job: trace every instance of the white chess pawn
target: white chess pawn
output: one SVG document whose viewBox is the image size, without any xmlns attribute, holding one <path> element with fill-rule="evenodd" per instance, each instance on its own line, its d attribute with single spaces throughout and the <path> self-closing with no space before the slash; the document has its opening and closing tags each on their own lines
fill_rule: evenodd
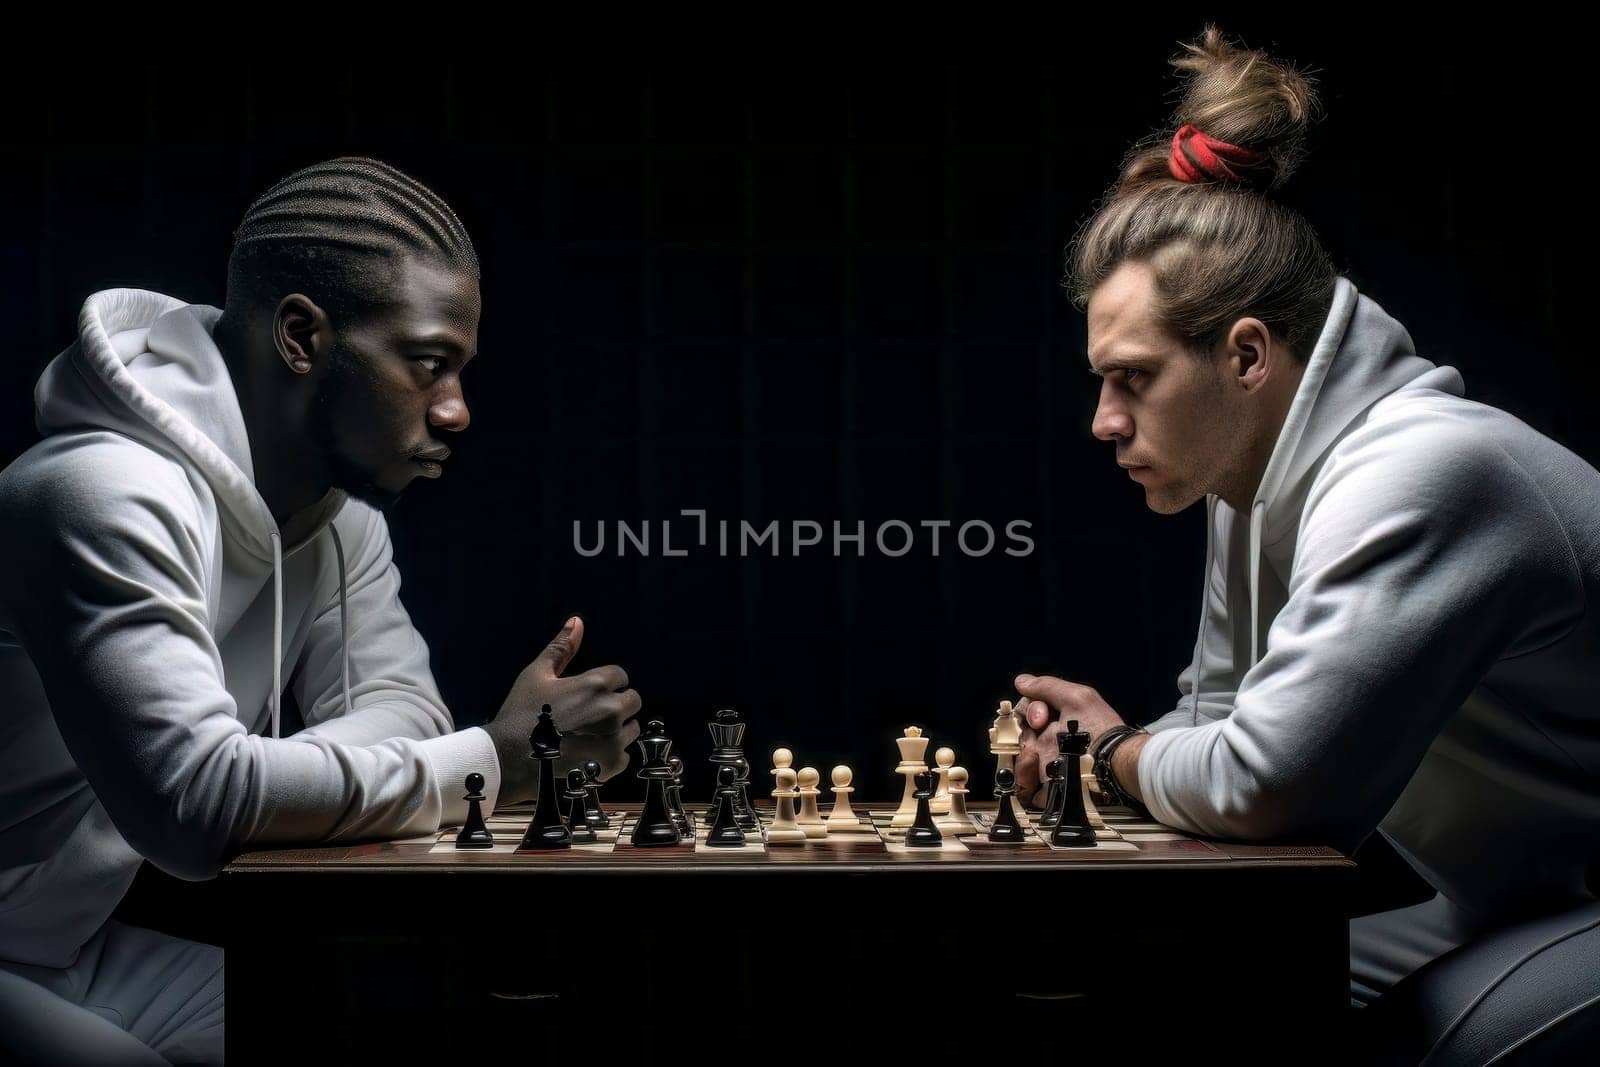
<svg viewBox="0 0 1600 1067">
<path fill-rule="evenodd" d="M 955 761 L 955 752 L 950 747 L 941 747 L 935 754 L 937 786 L 934 796 L 930 800 L 930 813 L 936 816 L 949 814 L 950 810 L 950 801 L 948 775 Z"/>
<path fill-rule="evenodd" d="M 964 767 L 954 766 L 948 771 L 950 809 L 948 813 L 935 821 L 940 832 L 955 835 L 977 834 L 983 831 L 970 816 L 966 807 L 968 773 Z"/>
<path fill-rule="evenodd" d="M 848 766 L 840 765 L 833 768 L 831 773 L 832 789 L 835 799 L 833 807 L 826 821 L 830 832 L 861 829 L 861 820 L 853 811 L 850 801 L 850 794 L 854 791 L 852 786 L 853 772 Z"/>
<path fill-rule="evenodd" d="M 820 775 L 816 768 L 804 767 L 798 773 L 798 791 L 800 798 L 800 811 L 796 821 L 808 839 L 819 839 L 828 837 L 828 826 L 819 813 L 818 804 Z"/>
<path fill-rule="evenodd" d="M 1082 772 L 1080 776 L 1082 784 L 1083 800 L 1088 825 L 1098 830 L 1104 829 L 1106 825 L 1103 818 L 1095 806 L 1091 798 L 1091 791 L 1098 787 L 1093 770 L 1089 769 Z"/>
<path fill-rule="evenodd" d="M 924 759 L 930 739 L 923 737 L 921 728 L 909 725 L 901 738 L 895 739 L 902 758 L 895 771 L 904 777 L 905 787 L 901 803 L 891 819 L 891 828 L 905 829 L 914 824 L 917 808 L 915 775 L 929 771 Z"/>
<path fill-rule="evenodd" d="M 774 750 L 772 757 L 773 769 L 770 773 L 776 777 L 779 770 L 792 767 L 794 757 L 791 750 L 783 747 Z"/>
<path fill-rule="evenodd" d="M 794 801 L 797 795 L 795 788 L 797 777 L 796 772 L 786 766 L 774 768 L 773 773 L 776 777 L 776 786 L 772 793 L 776 803 L 776 810 L 774 820 L 766 832 L 767 845 L 804 844 L 807 833 L 796 823 Z"/>
</svg>

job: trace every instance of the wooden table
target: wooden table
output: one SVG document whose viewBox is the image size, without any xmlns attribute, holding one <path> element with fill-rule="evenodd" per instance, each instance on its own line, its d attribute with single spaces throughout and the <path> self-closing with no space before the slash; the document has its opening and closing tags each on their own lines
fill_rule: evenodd
<svg viewBox="0 0 1600 1067">
<path fill-rule="evenodd" d="M 971 849 L 961 853 L 895 854 L 875 836 L 853 844 L 717 854 L 680 849 L 576 851 L 535 854 L 465 853 L 418 841 L 248 852 L 225 868 L 229 1062 L 278 1062 L 304 1054 L 312 1028 L 318 1053 L 461 1056 L 464 1048 L 540 1041 L 551 1026 L 615 1041 L 643 1040 L 643 1021 L 706 1029 L 712 1017 L 769 1032 L 783 1020 L 873 1019 L 881 1027 L 946 1026 L 1011 1029 L 1045 1019 L 1062 1032 L 1149 1052 L 1164 1042 L 1194 1052 L 1197 1035 L 1230 1034 L 1228 1058 L 1282 1055 L 1283 1044 L 1336 1032 L 1348 1004 L 1346 890 L 1355 865 L 1330 848 L 1231 844 L 1157 833 L 1133 852 Z"/>
</svg>

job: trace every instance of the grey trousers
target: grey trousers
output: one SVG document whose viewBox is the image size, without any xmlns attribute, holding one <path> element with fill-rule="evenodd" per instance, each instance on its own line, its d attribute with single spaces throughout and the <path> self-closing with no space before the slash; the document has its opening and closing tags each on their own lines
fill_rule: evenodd
<svg viewBox="0 0 1600 1067">
<path fill-rule="evenodd" d="M 111 921 L 90 939 L 71 968 L 57 969 L 0 961 L 0 1061 L 39 1064 L 146 1064 L 223 1062 L 223 950 Z"/>
<path fill-rule="evenodd" d="M 1439 896 L 1420 905 L 1351 920 L 1351 1004 L 1365 1008 L 1356 1014 L 1357 1039 L 1371 1063 L 1459 1064 L 1600 1062 L 1600 902 L 1480 932 L 1451 903 Z"/>
</svg>

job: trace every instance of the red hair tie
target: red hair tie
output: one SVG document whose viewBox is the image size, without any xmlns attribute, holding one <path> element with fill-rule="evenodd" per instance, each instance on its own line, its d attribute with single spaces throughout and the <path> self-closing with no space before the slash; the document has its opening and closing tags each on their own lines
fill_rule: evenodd
<svg viewBox="0 0 1600 1067">
<path fill-rule="evenodd" d="M 1190 183 L 1229 180 L 1240 182 L 1247 180 L 1240 172 L 1250 170 L 1263 160 L 1262 152 L 1222 141 L 1208 135 L 1192 124 L 1185 124 L 1176 131 L 1172 140 L 1168 163 L 1170 174 L 1178 180 Z"/>
</svg>

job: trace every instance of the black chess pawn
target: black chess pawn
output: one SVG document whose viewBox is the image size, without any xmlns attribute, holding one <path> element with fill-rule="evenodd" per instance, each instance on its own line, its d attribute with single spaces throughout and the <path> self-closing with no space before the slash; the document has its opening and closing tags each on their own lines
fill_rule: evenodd
<svg viewBox="0 0 1600 1067">
<path fill-rule="evenodd" d="M 680 843 L 681 836 L 667 800 L 667 789 L 673 776 L 666 758 L 673 742 L 665 733 L 664 722 L 651 720 L 637 741 L 645 760 L 637 776 L 646 782 L 645 802 L 631 836 L 633 847 L 670 847 Z"/>
<path fill-rule="evenodd" d="M 1089 736 L 1087 732 L 1079 730 L 1077 720 L 1069 720 L 1066 730 L 1058 734 L 1058 744 L 1061 755 L 1061 782 L 1058 818 L 1051 832 L 1050 843 L 1058 847 L 1096 847 L 1098 842 L 1094 829 L 1089 823 L 1083 802 L 1081 762 L 1087 751 Z"/>
<path fill-rule="evenodd" d="M 759 831 L 761 827 L 760 821 L 749 795 L 750 763 L 742 756 L 735 765 L 738 777 L 739 792 L 736 804 L 736 819 L 741 829 L 747 832 Z"/>
<path fill-rule="evenodd" d="M 1049 785 L 1044 813 L 1039 820 L 1040 829 L 1048 829 L 1054 826 L 1059 819 L 1060 791 L 1063 761 L 1059 758 L 1051 761 L 1047 766 L 1046 772 Z"/>
<path fill-rule="evenodd" d="M 917 801 L 916 814 L 912 826 L 907 829 L 905 843 L 907 847 L 924 848 L 938 848 L 942 846 L 942 835 L 933 821 L 929 802 L 934 790 L 933 773 L 924 771 L 914 776 L 915 790 L 913 794 Z"/>
<path fill-rule="evenodd" d="M 493 848 L 493 838 L 484 821 L 481 805 L 485 798 L 481 792 L 486 782 L 482 774 L 474 772 L 467 775 L 465 782 L 467 793 L 464 797 L 469 806 L 465 823 L 455 839 L 456 849 L 480 850 Z"/>
<path fill-rule="evenodd" d="M 706 844 L 711 847 L 726 848 L 742 847 L 746 840 L 745 834 L 737 822 L 736 802 L 739 790 L 736 768 L 725 763 L 718 767 L 718 785 L 711 824 L 707 834 Z"/>
<path fill-rule="evenodd" d="M 586 818 L 588 792 L 585 786 L 585 774 L 581 768 L 573 768 L 568 771 L 564 796 L 568 803 L 568 828 L 571 841 L 576 844 L 585 844 L 597 842 L 597 834 Z"/>
<path fill-rule="evenodd" d="M 534 816 L 519 846 L 519 850 L 549 850 L 570 848 L 571 837 L 562 815 L 556 780 L 555 761 L 561 755 L 560 736 L 553 722 L 551 705 L 545 704 L 542 708 L 538 721 L 530 736 L 532 755 L 540 761 L 540 775 L 539 796 Z"/>
<path fill-rule="evenodd" d="M 1016 790 L 1014 772 L 1008 768 L 1002 768 L 997 772 L 996 785 L 1000 799 L 995 818 L 988 833 L 988 840 L 993 843 L 1020 844 L 1025 841 L 1026 835 L 1017 818 L 1013 803 Z"/>
<path fill-rule="evenodd" d="M 682 838 L 688 840 L 695 838 L 695 828 L 693 820 L 683 805 L 682 796 L 682 779 L 683 761 L 678 756 L 671 756 L 667 763 L 673 775 L 667 790 L 669 808 L 677 825 Z"/>
<path fill-rule="evenodd" d="M 589 798 L 586 810 L 586 819 L 592 828 L 598 830 L 610 828 L 611 823 L 608 816 L 600 805 L 599 798 L 600 781 L 599 776 L 601 768 L 599 762 L 592 759 L 584 762 L 582 769 L 585 775 L 586 788 L 589 794 Z"/>
</svg>

